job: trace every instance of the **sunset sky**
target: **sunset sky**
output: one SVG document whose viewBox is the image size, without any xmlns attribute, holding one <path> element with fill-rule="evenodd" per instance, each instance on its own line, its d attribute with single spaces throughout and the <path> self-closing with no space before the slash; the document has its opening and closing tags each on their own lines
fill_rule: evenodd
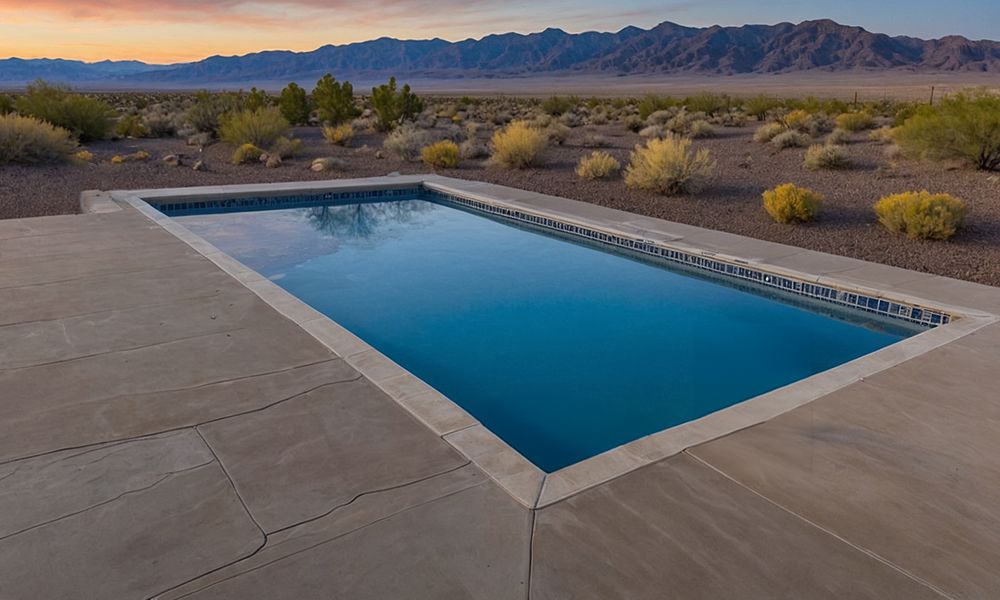
<svg viewBox="0 0 1000 600">
<path fill-rule="evenodd" d="M 86 60 L 135 59 L 151 62 L 174 62 L 196 60 L 215 54 L 241 54 L 268 49 L 311 50 L 326 44 L 340 44 L 387 36 L 412 39 L 438 37 L 455 40 L 508 31 L 533 32 L 552 26 L 575 32 L 587 30 L 613 31 L 629 24 L 647 28 L 665 20 L 694 26 L 795 21 L 823 17 L 881 32 L 927 37 L 959 34 L 976 39 L 1000 37 L 1000 3 L 996 0 L 879 0 L 619 0 L 612 2 L 593 0 L 368 0 L 357 2 L 342 0 L 158 0 L 0 0 L 0 56 L 67 58 Z"/>
</svg>

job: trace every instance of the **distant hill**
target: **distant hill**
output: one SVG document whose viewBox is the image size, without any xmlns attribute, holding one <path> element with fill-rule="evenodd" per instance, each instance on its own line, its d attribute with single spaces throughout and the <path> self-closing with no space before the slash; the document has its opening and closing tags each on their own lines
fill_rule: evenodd
<svg viewBox="0 0 1000 600">
<path fill-rule="evenodd" d="M 462 41 L 381 39 L 337 46 L 328 45 L 309 52 L 271 51 L 231 57 L 214 56 L 197 62 L 173 65 L 147 65 L 136 61 L 88 63 L 60 60 L 0 60 L 0 82 L 24 82 L 39 78 L 73 83 L 103 81 L 136 87 L 144 83 L 184 85 L 247 81 L 311 80 L 328 71 L 339 77 L 388 76 L 452 78 L 512 77 L 545 74 L 663 74 L 682 73 L 715 74 L 783 73 L 812 70 L 840 71 L 877 70 L 1000 72 L 1000 41 L 973 41 L 956 35 L 934 40 L 878 34 L 825 19 L 794 24 L 693 28 L 666 22 L 646 31 L 632 26 L 614 33 L 589 32 L 572 35 L 556 28 L 526 35 L 509 33 Z"/>
</svg>

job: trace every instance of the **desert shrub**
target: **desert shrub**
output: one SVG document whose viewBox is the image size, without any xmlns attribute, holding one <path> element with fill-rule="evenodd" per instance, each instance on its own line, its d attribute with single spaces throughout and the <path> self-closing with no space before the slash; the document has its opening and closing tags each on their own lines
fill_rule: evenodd
<svg viewBox="0 0 1000 600">
<path fill-rule="evenodd" d="M 863 112 L 851 112 L 838 115 L 835 120 L 837 128 L 852 132 L 856 132 L 871 129 L 875 126 L 875 121 L 871 114 Z"/>
<path fill-rule="evenodd" d="M 640 115 L 629 115 L 622 121 L 627 131 L 638 132 L 645 127 L 645 121 Z"/>
<path fill-rule="evenodd" d="M 639 136 L 644 138 L 659 139 L 665 137 L 670 133 L 664 125 L 650 125 L 645 127 L 638 132 Z"/>
<path fill-rule="evenodd" d="M 59 128 L 35 118 L 8 113 L 0 116 L 0 164 L 16 163 L 23 164 L 52 163 L 66 160 L 77 145 L 68 130 Z"/>
<path fill-rule="evenodd" d="M 551 143 L 555 145 L 561 145 L 565 143 L 570 134 L 570 128 L 560 122 L 553 122 L 543 128 L 543 130 L 549 141 Z"/>
<path fill-rule="evenodd" d="M 72 154 L 72 158 L 76 161 L 82 163 L 91 163 L 94 159 L 94 155 L 92 152 L 85 150 L 80 150 Z"/>
<path fill-rule="evenodd" d="M 581 143 L 582 146 L 596 148 L 606 147 L 610 145 L 610 143 L 607 138 L 602 135 L 594 133 L 587 133 L 584 137 Z"/>
<path fill-rule="evenodd" d="M 104 139 L 111 133 L 115 111 L 105 102 L 75 93 L 68 87 L 64 86 L 51 85 L 42 81 L 38 81 L 28 86 L 26 93 L 18 97 L 15 105 L 18 113 L 24 116 L 31 116 L 67 130 L 81 142 Z"/>
<path fill-rule="evenodd" d="M 606 152 L 600 151 L 595 151 L 588 157 L 583 157 L 579 162 L 576 169 L 576 173 L 579 177 L 592 180 L 610 177 L 615 174 L 620 170 L 621 166 L 620 162 Z"/>
<path fill-rule="evenodd" d="M 391 132 L 383 142 L 383 147 L 389 152 L 404 160 L 411 161 L 418 158 L 422 148 L 428 145 L 432 141 L 429 133 L 416 127 L 412 124 L 407 123 Z"/>
<path fill-rule="evenodd" d="M 796 109 L 786 114 L 781 120 L 788 129 L 799 130 L 804 127 L 811 117 L 811 113 L 801 109 Z"/>
<path fill-rule="evenodd" d="M 829 144 L 821 145 L 816 144 L 809 147 L 805 154 L 804 165 L 807 169 L 813 170 L 828 169 L 844 169 L 850 167 L 851 161 L 847 149 L 842 146 Z"/>
<path fill-rule="evenodd" d="M 823 196 L 811 190 L 788 183 L 763 192 L 763 207 L 775 222 L 782 223 L 806 222 L 814 219 L 818 214 L 822 206 Z"/>
<path fill-rule="evenodd" d="M 475 159 L 484 158 L 490 156 L 489 148 L 484 144 L 473 139 L 468 139 L 459 145 L 460 156 L 463 159 Z"/>
<path fill-rule="evenodd" d="M 178 128 L 178 120 L 176 114 L 172 114 L 161 109 L 156 109 L 145 112 L 142 116 L 142 125 L 147 131 L 148 136 L 157 138 L 164 137 L 171 137 L 177 134 Z"/>
<path fill-rule="evenodd" d="M 682 103 L 690 112 L 700 112 L 710 116 L 714 116 L 728 110 L 732 102 L 730 97 L 724 94 L 719 94 L 708 92 L 704 92 L 685 98 Z"/>
<path fill-rule="evenodd" d="M 960 93 L 946 98 L 936 105 L 924 107 L 893 132 L 895 140 L 907 155 L 936 160 L 960 160 L 982 170 L 1000 170 L 1000 94 L 980 90 Z"/>
<path fill-rule="evenodd" d="M 670 98 L 657 96 L 653 94 L 648 94 L 637 104 L 638 114 L 642 120 L 646 120 L 649 116 L 658 111 L 665 110 L 677 106 L 677 102 Z"/>
<path fill-rule="evenodd" d="M 708 121 L 701 119 L 690 122 L 687 126 L 687 135 L 693 139 L 708 138 L 714 137 L 716 134 L 715 130 L 711 124 Z"/>
<path fill-rule="evenodd" d="M 257 162 L 264 153 L 262 149 L 251 143 L 244 143 L 237 147 L 232 157 L 232 163 L 235 165 L 239 165 L 251 162 Z"/>
<path fill-rule="evenodd" d="M 558 117 L 558 122 L 563 125 L 570 128 L 574 128 L 582 126 L 584 123 L 584 119 L 578 114 L 574 112 L 567 112 Z"/>
<path fill-rule="evenodd" d="M 886 126 L 872 130 L 867 138 L 871 141 L 880 144 L 890 144 L 894 142 L 893 133 L 893 128 Z"/>
<path fill-rule="evenodd" d="M 115 134 L 120 137 L 141 138 L 146 137 L 149 133 L 142 120 L 138 115 L 128 115 L 121 118 L 115 127 Z"/>
<path fill-rule="evenodd" d="M 313 102 L 322 121 L 335 125 L 349 121 L 361 113 L 355 103 L 352 83 L 347 81 L 339 82 L 330 74 L 328 73 L 318 80 L 312 94 Z"/>
<path fill-rule="evenodd" d="M 283 159 L 291 158 L 299 154 L 302 148 L 302 140 L 283 136 L 277 139 L 270 147 L 268 154 L 277 156 Z"/>
<path fill-rule="evenodd" d="M 578 104 L 578 100 L 572 97 L 552 96 L 542 101 L 541 106 L 542 110 L 548 114 L 554 116 L 559 116 L 572 110 Z"/>
<path fill-rule="evenodd" d="M 539 165 L 543 159 L 544 152 L 548 144 L 548 138 L 547 134 L 523 121 L 515 121 L 503 129 L 496 131 L 492 138 L 493 153 L 492 158 L 493 163 L 506 168 L 525 168 Z"/>
<path fill-rule="evenodd" d="M 843 129 L 836 128 L 832 131 L 826 139 L 826 143 L 830 145 L 840 145 L 845 144 L 851 140 L 851 133 Z"/>
<path fill-rule="evenodd" d="M 332 144 L 346 147 L 350 145 L 354 135 L 354 128 L 352 124 L 348 123 L 344 123 L 336 126 L 326 125 L 322 129 L 322 134 L 326 141 Z"/>
<path fill-rule="evenodd" d="M 245 110 L 225 115 L 222 119 L 219 131 L 220 137 L 225 141 L 237 146 L 248 144 L 264 148 L 271 146 L 289 130 L 290 126 L 277 107 L 268 107 L 255 110 Z"/>
<path fill-rule="evenodd" d="M 789 130 L 779 134 L 771 139 L 771 144 L 780 149 L 784 149 L 796 147 L 806 147 L 810 145 L 811 139 L 809 135 L 796 131 Z"/>
<path fill-rule="evenodd" d="M 143 162 L 148 160 L 151 156 L 149 152 L 142 150 L 135 151 L 137 152 L 124 155 L 115 155 L 109 160 L 113 164 L 122 164 L 130 162 Z"/>
<path fill-rule="evenodd" d="M 0 94 L 0 116 L 6 115 L 14 112 L 15 108 L 15 104 L 14 100 L 11 96 L 4 94 Z"/>
<path fill-rule="evenodd" d="M 289 123 L 297 125 L 303 125 L 308 123 L 311 111 L 307 92 L 295 83 L 290 83 L 280 92 L 278 100 L 278 107 L 282 115 Z"/>
<path fill-rule="evenodd" d="M 243 98 L 243 107 L 247 110 L 258 110 L 271 105 L 271 99 L 269 95 L 262 90 L 258 90 L 256 87 L 252 87 L 249 93 Z"/>
<path fill-rule="evenodd" d="M 230 93 L 223 93 L 215 94 L 205 91 L 200 91 L 195 94 L 194 102 L 185 114 L 185 119 L 196 131 L 209 134 L 214 137 L 218 134 L 224 115 L 244 109 L 243 100 L 238 94 Z"/>
<path fill-rule="evenodd" d="M 748 99 L 743 102 L 743 106 L 746 113 L 760 121 L 765 121 L 769 113 L 781 107 L 782 103 L 780 100 L 763 95 L 759 95 Z"/>
<path fill-rule="evenodd" d="M 944 240 L 951 237 L 963 221 L 966 213 L 966 207 L 963 201 L 948 194 L 932 194 L 925 190 L 920 192 L 908 192 L 887 196 L 878 201 L 874 208 L 880 222 L 891 231 L 906 233 L 909 237 L 917 239 L 933 239 Z"/>
<path fill-rule="evenodd" d="M 458 145 L 454 142 L 450 140 L 442 140 L 425 147 L 421 151 L 421 158 L 424 164 L 436 168 L 454 168 L 458 166 L 460 154 Z"/>
<path fill-rule="evenodd" d="M 716 166 L 706 148 L 693 153 L 691 148 L 692 142 L 688 139 L 670 134 L 662 139 L 651 139 L 644 145 L 637 145 L 631 156 L 630 163 L 625 173 L 625 182 L 628 187 L 672 195 L 697 192 L 708 182 Z"/>
<path fill-rule="evenodd" d="M 777 136 L 787 131 L 787 129 L 783 124 L 776 122 L 771 122 L 760 126 L 755 132 L 754 139 L 756 142 L 765 143 L 771 142 Z"/>
<path fill-rule="evenodd" d="M 646 124 L 653 126 L 664 126 L 674 118 L 677 113 L 676 110 L 665 109 L 656 111 L 647 116 L 645 120 Z"/>
<path fill-rule="evenodd" d="M 423 101 L 411 91 L 410 85 L 406 84 L 398 91 L 395 77 L 391 77 L 388 83 L 372 88 L 371 104 L 377 116 L 377 124 L 380 130 L 391 130 L 403 122 L 412 118 L 422 112 L 424 107 Z"/>
</svg>

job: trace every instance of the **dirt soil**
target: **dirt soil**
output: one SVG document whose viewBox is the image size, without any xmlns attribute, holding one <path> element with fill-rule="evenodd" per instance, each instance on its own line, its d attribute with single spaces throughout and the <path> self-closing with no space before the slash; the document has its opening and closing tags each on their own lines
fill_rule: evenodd
<svg viewBox="0 0 1000 600">
<path fill-rule="evenodd" d="M 626 165 L 629 152 L 641 138 L 616 125 L 574 128 L 565 144 L 550 148 L 544 168 L 508 172 L 476 160 L 464 161 L 459 169 L 440 171 L 447 176 L 485 181 L 599 204 L 636 213 L 845 256 L 992 285 L 1000 287 L 1000 175 L 906 161 L 893 164 L 885 157 L 884 146 L 868 141 L 866 134 L 857 134 L 848 147 L 855 164 L 849 171 L 808 171 L 802 165 L 804 149 L 777 150 L 752 142 L 753 125 L 743 128 L 718 128 L 717 138 L 695 141 L 695 147 L 709 147 L 718 165 L 711 185 L 697 196 L 670 198 L 627 189 L 620 177 L 605 181 L 585 181 L 574 174 L 577 160 L 594 150 L 583 145 L 587 134 L 601 134 L 610 145 L 605 149 Z M 228 163 L 233 148 L 219 142 L 200 151 L 177 139 L 143 139 L 99 142 L 87 147 L 96 156 L 94 165 L 0 166 L 0 219 L 78 212 L 79 192 L 89 189 L 128 189 L 366 177 L 392 173 L 428 173 L 422 163 L 375 157 L 383 138 L 376 134 L 357 135 L 351 148 L 330 147 L 315 128 L 296 128 L 295 135 L 304 141 L 303 154 L 272 170 L 258 164 L 235 166 Z M 902 191 L 923 189 L 951 193 L 967 201 L 969 209 L 966 225 L 949 241 L 917 241 L 886 231 L 876 220 L 871 206 L 881 196 Z M 817 190 L 826 196 L 823 215 L 811 225 L 781 225 L 772 222 L 761 207 L 761 191 L 788 181 Z M 337 156 L 347 163 L 338 173 L 314 173 L 308 169 L 313 157 Z M 143 149 L 153 156 L 147 161 L 112 165 L 110 157 Z M 183 155 L 184 166 L 168 166 L 160 160 L 167 154 Z M 209 167 L 207 172 L 194 171 L 190 166 L 200 156 Z"/>
</svg>

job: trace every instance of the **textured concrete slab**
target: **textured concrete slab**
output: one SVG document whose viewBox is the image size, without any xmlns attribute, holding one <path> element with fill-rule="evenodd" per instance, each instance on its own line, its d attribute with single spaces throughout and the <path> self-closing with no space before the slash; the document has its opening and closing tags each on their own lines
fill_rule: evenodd
<svg viewBox="0 0 1000 600">
<path fill-rule="evenodd" d="M 225 474 L 206 447 L 190 432 L 58 455 L 15 463 L 3 483 L 0 520 L 5 533 L 0 539 L 0 594 L 5 598 L 73 599 L 84 598 L 145 598 L 251 554 L 264 543 L 264 535 L 248 515 Z"/>
<path fill-rule="evenodd" d="M 323 518 L 269 537 L 267 545 L 252 557 L 164 594 L 160 600 L 179 598 L 244 600 L 254 598 L 299 600 L 303 598 L 326 597 L 359 599 L 414 598 L 441 599 L 448 598 L 525 599 L 529 569 L 531 514 L 471 466 L 408 486 L 367 495 Z"/>
<path fill-rule="evenodd" d="M 629 474 L 538 512 L 533 542 L 531 596 L 536 599 L 676 598 L 693 599 L 739 598 L 744 599 L 803 598 L 940 599 L 939 594 L 895 569 L 850 546 L 745 489 L 684 454 Z"/>
<path fill-rule="evenodd" d="M 1000 597 L 1000 466 L 1000 397 L 993 385 L 1000 360 L 1000 326 L 994 325 L 761 425 L 692 449 L 693 454 L 778 504 L 863 547 L 936 586 L 956 598 Z"/>
<path fill-rule="evenodd" d="M 405 485 L 458 467 L 469 462 L 414 419 L 370 382 L 360 380 L 318 388 L 264 410 L 218 421 L 198 428 L 226 468 L 255 518 L 268 533 L 323 515 L 365 493 Z"/>
</svg>

